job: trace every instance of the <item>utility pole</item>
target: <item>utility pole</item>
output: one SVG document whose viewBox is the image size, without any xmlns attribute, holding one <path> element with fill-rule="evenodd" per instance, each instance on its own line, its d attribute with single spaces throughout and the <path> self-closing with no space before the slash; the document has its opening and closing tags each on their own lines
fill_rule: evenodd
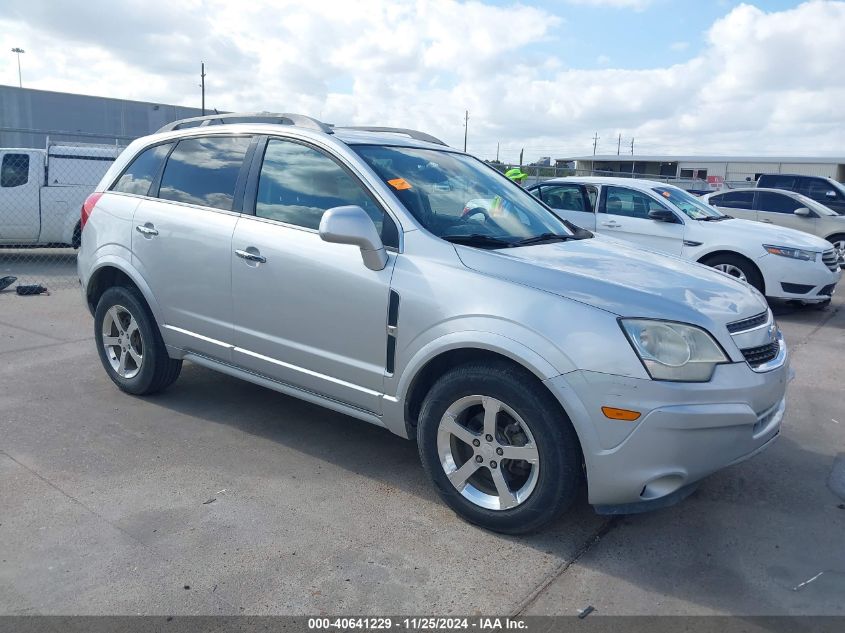
<svg viewBox="0 0 845 633">
<path fill-rule="evenodd" d="M 618 136 L 617 155 L 620 155 L 621 147 L 621 132 Z"/>
<path fill-rule="evenodd" d="M 25 53 L 25 50 L 19 47 L 15 47 L 11 49 L 11 52 L 16 53 L 17 57 L 18 70 L 19 78 L 19 88 L 22 88 L 21 70 L 20 59 L 20 54 Z"/>
<path fill-rule="evenodd" d="M 465 125 L 464 146 L 464 152 L 468 151 L 467 150 L 467 146 L 468 124 L 468 111 L 469 110 L 465 111 Z"/>
<path fill-rule="evenodd" d="M 593 144 L 593 154 L 595 157 L 596 153 L 597 147 L 597 142 L 599 139 L 597 132 L 596 132 L 593 138 L 594 143 Z"/>
<path fill-rule="evenodd" d="M 497 164 L 499 161 L 499 153 L 500 145 L 498 141 L 497 143 L 496 160 Z"/>
<path fill-rule="evenodd" d="M 204 70 L 204 62 L 201 62 L 201 93 L 202 97 L 201 106 L 202 116 L 205 116 L 205 80 L 206 74 Z"/>
<path fill-rule="evenodd" d="M 634 154 L 634 139 L 632 136 L 631 145 L 632 165 L 632 177 L 634 176 L 635 170 L 635 162 L 633 158 Z"/>
<path fill-rule="evenodd" d="M 520 152 L 519 160 L 519 164 L 520 168 L 520 170 L 523 164 L 523 158 L 524 148 L 522 148 Z"/>
<path fill-rule="evenodd" d="M 631 154 L 633 157 L 634 153 L 634 138 L 632 138 L 631 141 Z"/>
</svg>

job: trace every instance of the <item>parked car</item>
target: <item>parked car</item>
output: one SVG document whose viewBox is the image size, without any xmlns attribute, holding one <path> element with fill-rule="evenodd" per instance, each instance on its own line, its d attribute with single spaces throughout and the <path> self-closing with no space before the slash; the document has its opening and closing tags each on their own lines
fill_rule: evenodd
<svg viewBox="0 0 845 633">
<path fill-rule="evenodd" d="M 51 246 L 79 246 L 80 232 L 79 208 L 123 149 L 119 147 L 104 145 L 69 145 L 51 144 L 44 150 L 34 149 L 0 148 L 0 245 Z"/>
<path fill-rule="evenodd" d="M 762 295 L 746 284 L 712 270 L 601 238 L 560 219 L 530 194 L 482 162 L 421 132 L 383 128 L 335 128 L 302 115 L 220 115 L 175 123 L 129 145 L 84 204 L 78 269 L 85 300 L 93 316 L 96 346 L 107 375 L 121 390 L 144 396 L 174 383 L 185 360 L 339 411 L 417 441 L 423 466 L 442 499 L 466 520 L 509 534 L 537 530 L 571 505 L 585 479 L 590 503 L 601 513 L 635 512 L 679 501 L 702 477 L 765 449 L 779 434 L 790 372 L 786 346 Z M 464 215 L 467 200 L 493 199 L 490 209 Z"/>
<path fill-rule="evenodd" d="M 831 244 L 815 236 L 785 228 L 732 218 L 677 187 L 653 181 L 622 178 L 570 177 L 546 181 L 528 189 L 565 218 L 583 228 L 630 242 L 639 246 L 710 266 L 748 283 L 769 297 L 817 302 L 829 301 L 841 276 L 837 254 Z"/>
<path fill-rule="evenodd" d="M 793 174 L 761 174 L 756 183 L 756 187 L 778 189 L 800 193 L 830 208 L 840 215 L 845 214 L 845 186 L 841 183 L 826 177 L 797 175 Z"/>
<path fill-rule="evenodd" d="M 845 263 L 845 216 L 838 214 L 828 207 L 801 194 L 785 190 L 757 188 L 758 189 L 741 189 L 709 194 L 701 199 L 726 213 L 739 218 L 779 225 L 813 234 L 822 238 L 831 243 L 838 252 L 840 267 Z"/>
</svg>

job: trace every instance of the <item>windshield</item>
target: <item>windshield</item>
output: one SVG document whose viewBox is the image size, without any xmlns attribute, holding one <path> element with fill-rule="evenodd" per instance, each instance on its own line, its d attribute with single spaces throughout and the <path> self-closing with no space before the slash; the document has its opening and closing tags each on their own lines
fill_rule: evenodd
<svg viewBox="0 0 845 633">
<path fill-rule="evenodd" d="M 721 212 L 694 197 L 693 195 L 681 189 L 674 187 L 657 187 L 652 190 L 668 200 L 689 217 L 696 220 L 701 220 L 709 218 L 719 218 L 726 217 Z"/>
<path fill-rule="evenodd" d="M 566 239 L 574 236 L 564 222 L 523 189 L 477 159 L 466 155 L 444 151 L 403 147 L 369 146 L 352 147 L 391 189 L 408 210 L 428 231 L 441 238 L 487 248 L 500 248 L 519 245 L 527 240 L 542 241 L 544 236 Z"/>
</svg>

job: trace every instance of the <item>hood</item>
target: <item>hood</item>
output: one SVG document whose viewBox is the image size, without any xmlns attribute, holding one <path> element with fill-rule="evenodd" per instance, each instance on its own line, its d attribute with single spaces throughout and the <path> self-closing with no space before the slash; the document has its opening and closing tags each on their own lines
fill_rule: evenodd
<svg viewBox="0 0 845 633">
<path fill-rule="evenodd" d="M 765 252 L 762 248 L 762 244 L 798 248 L 821 252 L 832 248 L 831 244 L 825 240 L 812 234 L 772 224 L 749 220 L 734 218 L 716 222 L 708 222 L 702 221 L 698 223 L 707 228 L 721 228 L 733 234 L 739 233 L 743 236 L 743 240 L 747 242 L 753 237 L 759 239 L 761 246 L 760 253 L 761 257 Z"/>
<path fill-rule="evenodd" d="M 708 328 L 756 315 L 768 308 L 762 295 L 746 284 L 708 267 L 670 256 L 625 245 L 616 240 L 595 238 L 499 250 L 485 250 L 456 245 L 457 252 L 464 265 L 479 272 L 529 286 L 627 317 L 647 317 L 681 321 L 700 325 Z"/>
</svg>

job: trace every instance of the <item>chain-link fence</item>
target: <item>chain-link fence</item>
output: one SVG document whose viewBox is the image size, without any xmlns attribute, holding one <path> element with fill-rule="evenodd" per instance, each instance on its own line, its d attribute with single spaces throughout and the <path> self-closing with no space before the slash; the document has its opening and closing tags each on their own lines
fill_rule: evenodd
<svg viewBox="0 0 845 633">
<path fill-rule="evenodd" d="M 82 204 L 122 150 L 124 146 L 71 142 L 48 142 L 44 149 L 18 148 L 0 148 L 0 286 L 41 285 L 49 290 L 77 285 L 76 252 L 80 239 L 80 215 Z"/>
</svg>

